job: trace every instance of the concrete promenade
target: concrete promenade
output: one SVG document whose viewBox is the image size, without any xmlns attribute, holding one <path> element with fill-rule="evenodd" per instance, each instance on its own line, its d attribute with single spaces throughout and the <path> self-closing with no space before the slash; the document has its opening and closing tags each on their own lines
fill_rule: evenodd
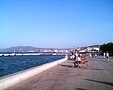
<svg viewBox="0 0 113 90">
<path fill-rule="evenodd" d="M 89 65 L 87 69 L 86 66 L 81 64 L 81 68 L 75 68 L 73 65 L 73 61 L 69 60 L 62 63 L 39 74 L 25 81 L 11 87 L 5 90 L 113 90 L 113 58 L 109 58 L 111 59 L 108 61 L 102 57 L 97 57 L 95 58 L 87 58 L 89 61 Z"/>
</svg>

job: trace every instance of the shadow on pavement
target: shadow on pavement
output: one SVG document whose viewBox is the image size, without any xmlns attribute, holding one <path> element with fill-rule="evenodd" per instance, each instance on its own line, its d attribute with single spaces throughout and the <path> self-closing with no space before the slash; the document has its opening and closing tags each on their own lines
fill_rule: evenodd
<svg viewBox="0 0 113 90">
<path fill-rule="evenodd" d="M 89 68 L 87 69 L 95 70 L 99 70 L 103 71 L 107 70 L 108 71 L 112 71 L 113 69 L 106 69 L 94 68 Z"/>
<path fill-rule="evenodd" d="M 83 79 L 85 80 L 95 82 L 104 84 L 108 85 L 113 86 L 113 83 L 109 82 L 100 81 L 88 79 Z"/>
<path fill-rule="evenodd" d="M 69 65 L 65 65 L 59 64 L 60 66 L 69 67 L 70 68 L 75 66 Z"/>
<path fill-rule="evenodd" d="M 68 65 L 58 64 L 61 66 L 69 68 L 75 68 L 83 70 L 87 70 L 88 68 L 85 66 L 80 66 L 80 68 L 78 68 L 73 65 Z"/>
<path fill-rule="evenodd" d="M 77 90 L 85 90 L 87 89 L 79 88 L 74 89 Z"/>
</svg>

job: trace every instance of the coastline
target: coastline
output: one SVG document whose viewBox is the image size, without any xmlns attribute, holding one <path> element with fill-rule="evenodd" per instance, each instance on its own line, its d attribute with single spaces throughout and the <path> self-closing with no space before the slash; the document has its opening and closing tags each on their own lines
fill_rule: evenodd
<svg viewBox="0 0 113 90">
<path fill-rule="evenodd" d="M 22 71 L 15 73 L 7 76 L 3 76 L 5 77 L 0 78 L 0 89 L 2 90 L 12 86 L 25 80 L 36 75 L 37 74 L 38 74 L 44 71 L 57 65 L 67 60 L 66 59 L 65 57 L 64 59 L 62 59 L 52 62 L 48 63 L 38 66 L 32 68 Z"/>
</svg>

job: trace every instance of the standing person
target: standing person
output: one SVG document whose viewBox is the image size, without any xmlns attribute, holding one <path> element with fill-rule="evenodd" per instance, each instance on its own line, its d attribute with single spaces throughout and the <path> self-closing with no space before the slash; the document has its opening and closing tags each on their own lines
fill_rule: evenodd
<svg viewBox="0 0 113 90">
<path fill-rule="evenodd" d="M 72 55 L 72 59 L 74 60 L 75 59 L 75 55 Z"/>
<path fill-rule="evenodd" d="M 109 60 L 109 53 L 107 51 L 106 56 L 108 62 Z"/>
<path fill-rule="evenodd" d="M 78 52 L 76 52 L 75 56 L 76 54 L 76 59 L 78 56 Z"/>
<path fill-rule="evenodd" d="M 95 52 L 95 57 L 96 59 L 97 55 Z"/>
<path fill-rule="evenodd" d="M 75 61 L 74 62 L 74 66 L 80 68 L 81 59 L 79 53 L 78 56 L 77 56 Z"/>
<path fill-rule="evenodd" d="M 67 60 L 71 59 L 69 58 L 69 54 L 66 54 L 65 56 L 66 60 Z"/>
<path fill-rule="evenodd" d="M 104 51 L 104 58 L 106 58 L 106 53 Z"/>
<path fill-rule="evenodd" d="M 92 57 L 92 54 L 90 52 L 90 57 Z"/>
</svg>

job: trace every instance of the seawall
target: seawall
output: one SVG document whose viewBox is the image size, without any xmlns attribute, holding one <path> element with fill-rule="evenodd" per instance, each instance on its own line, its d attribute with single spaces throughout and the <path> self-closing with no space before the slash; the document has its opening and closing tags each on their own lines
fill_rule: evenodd
<svg viewBox="0 0 113 90">
<path fill-rule="evenodd" d="M 55 65 L 59 65 L 58 64 L 63 62 L 67 60 L 66 59 L 67 58 L 62 59 L 52 62 L 38 66 L 32 68 L 22 71 L 9 75 L 4 77 L 0 78 L 0 90 L 2 90 L 12 86 L 25 80 L 36 75 L 37 74 L 38 74 L 46 70 L 55 66 Z"/>
</svg>

